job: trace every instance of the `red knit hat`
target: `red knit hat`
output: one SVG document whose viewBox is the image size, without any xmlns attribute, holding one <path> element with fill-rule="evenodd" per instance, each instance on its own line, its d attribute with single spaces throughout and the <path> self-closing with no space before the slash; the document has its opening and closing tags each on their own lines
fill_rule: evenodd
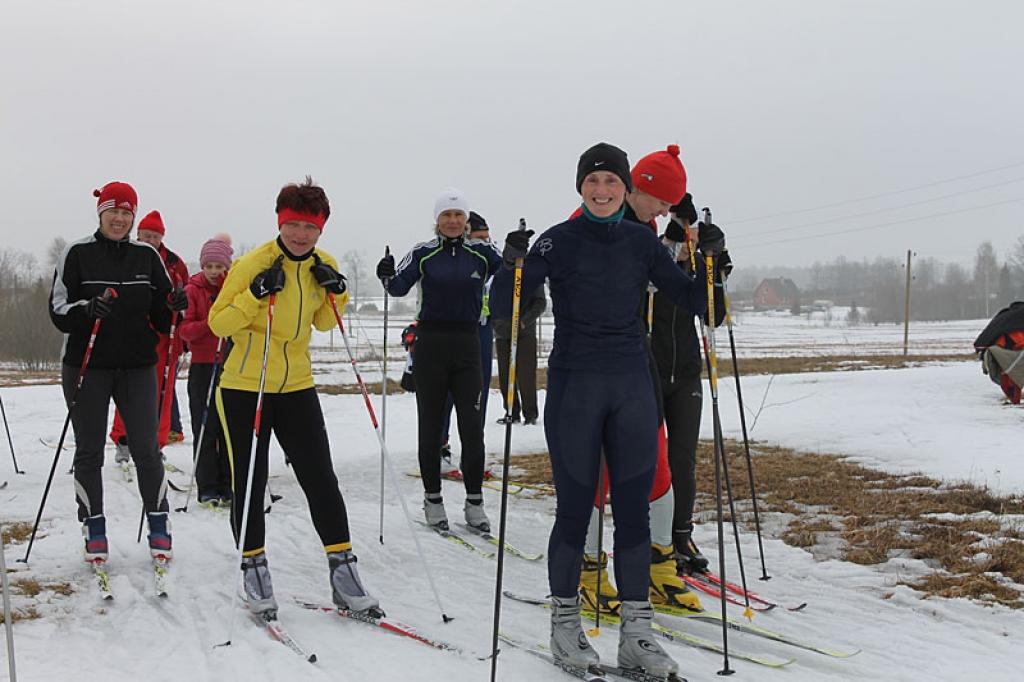
<svg viewBox="0 0 1024 682">
<path fill-rule="evenodd" d="M 165 233 L 165 228 L 160 213 L 154 209 L 144 217 L 141 220 L 138 224 L 138 231 L 147 230 L 152 231 L 164 235 Z"/>
<path fill-rule="evenodd" d="M 663 151 L 654 152 L 640 159 L 631 171 L 631 177 L 634 188 L 673 205 L 678 204 L 686 193 L 687 175 L 679 158 L 680 150 L 679 145 L 671 144 Z"/>
<path fill-rule="evenodd" d="M 94 190 L 93 195 L 98 198 L 97 213 L 101 214 L 106 210 L 117 208 L 129 210 L 134 215 L 136 214 L 138 201 L 136 192 L 132 186 L 126 183 L 115 181 L 104 185 L 102 189 Z"/>
</svg>

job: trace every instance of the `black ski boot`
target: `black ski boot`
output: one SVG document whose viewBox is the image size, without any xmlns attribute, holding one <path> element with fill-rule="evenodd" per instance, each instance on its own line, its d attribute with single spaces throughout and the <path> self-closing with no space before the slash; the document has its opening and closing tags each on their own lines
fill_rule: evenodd
<svg viewBox="0 0 1024 682">
<path fill-rule="evenodd" d="M 673 532 L 676 565 L 678 574 L 683 575 L 688 575 L 696 573 L 705 573 L 708 569 L 708 560 L 699 550 L 692 538 L 692 527 L 682 531 L 677 530 Z"/>
</svg>

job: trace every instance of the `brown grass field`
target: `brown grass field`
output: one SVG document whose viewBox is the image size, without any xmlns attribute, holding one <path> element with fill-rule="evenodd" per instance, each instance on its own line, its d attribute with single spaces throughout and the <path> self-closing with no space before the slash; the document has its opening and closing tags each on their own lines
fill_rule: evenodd
<svg viewBox="0 0 1024 682">
<path fill-rule="evenodd" d="M 983 603 L 1000 603 L 1013 608 L 1024 608 L 1024 528 L 1018 519 L 1024 514 L 1024 498 L 996 496 L 984 487 L 963 483 L 948 483 L 920 474 L 896 475 L 870 469 L 838 456 L 810 453 L 756 443 L 751 446 L 762 531 L 823 558 L 838 558 L 861 564 L 878 564 L 895 557 L 908 557 L 922 560 L 935 571 L 921 580 L 901 583 L 932 596 L 968 597 Z M 749 532 L 755 529 L 743 444 L 729 439 L 724 445 L 739 521 Z M 714 457 L 711 441 L 700 441 L 698 452 L 698 521 L 712 524 L 715 519 Z M 552 484 L 547 452 L 515 456 L 513 479 L 539 485 Z"/>
</svg>

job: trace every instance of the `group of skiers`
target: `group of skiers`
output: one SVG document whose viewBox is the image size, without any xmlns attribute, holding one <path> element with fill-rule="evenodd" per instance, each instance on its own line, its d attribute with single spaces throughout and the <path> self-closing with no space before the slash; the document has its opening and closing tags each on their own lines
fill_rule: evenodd
<svg viewBox="0 0 1024 682">
<path fill-rule="evenodd" d="M 418 417 L 417 445 L 426 524 L 441 532 L 449 529 L 440 483 L 451 405 L 455 408 L 460 439 L 465 523 L 481 533 L 491 531 L 482 494 L 484 474 L 483 417 L 490 380 L 490 312 L 494 334 L 506 347 L 501 379 L 507 383 L 514 263 L 522 264 L 520 339 L 527 339 L 544 305 L 544 282 L 548 284 L 555 324 L 543 418 L 558 504 L 548 547 L 552 653 L 558 661 L 585 668 L 598 661 L 581 628 L 581 608 L 611 609 L 622 618 L 618 665 L 668 677 L 678 666 L 651 637 L 652 600 L 700 609 L 678 574 L 707 568 L 691 537 L 696 443 L 701 411 L 700 356 L 693 318 L 708 314 L 703 260 L 691 257 L 695 249 L 716 257 L 718 277 L 731 268 L 720 228 L 697 221 L 677 145 L 645 156 L 631 169 L 624 151 L 602 142 L 582 153 L 575 178 L 583 204 L 570 219 L 544 231 L 530 248 L 532 229 L 509 232 L 500 251 L 490 240 L 486 223 L 461 191 L 447 187 L 434 200 L 434 237 L 413 247 L 399 263 L 388 252 L 375 271 L 389 295 L 403 296 L 417 286 L 420 298 L 412 366 Z M 112 397 L 123 418 L 128 449 L 135 462 L 154 556 L 171 556 L 171 539 L 158 428 L 166 403 L 165 368 L 174 366 L 173 329 L 192 350 L 189 392 L 198 468 L 200 500 L 231 502 L 231 524 L 241 556 L 245 599 L 253 612 L 272 613 L 277 609 L 266 556 L 263 497 L 267 481 L 270 434 L 274 433 L 303 490 L 326 554 L 334 603 L 353 612 L 380 610 L 360 578 L 308 352 L 312 329 L 333 329 L 349 297 L 335 258 L 316 246 L 331 212 L 325 192 L 309 180 L 282 188 L 276 200 L 277 236 L 233 262 L 230 244 L 223 236 L 207 241 L 200 255 L 201 270 L 177 288 L 159 251 L 130 237 L 138 202 L 133 188 L 117 181 L 98 191 L 99 229 L 68 247 L 57 264 L 50 304 L 53 321 L 66 335 L 62 377 L 75 431 L 75 486 L 88 561 L 106 560 L 107 548 L 100 472 L 109 401 Z M 606 497 L 598 482 L 609 484 L 614 522 L 614 588 L 607 582 L 607 554 L 597 551 L 594 523 Z M 537 404 L 526 397 L 505 408 L 513 420 L 537 421 Z M 655 218 L 671 214 L 667 232 L 659 239 Z M 167 338 L 168 357 L 158 361 L 160 338 Z M 88 360 L 87 372 L 76 397 L 76 379 Z"/>
</svg>

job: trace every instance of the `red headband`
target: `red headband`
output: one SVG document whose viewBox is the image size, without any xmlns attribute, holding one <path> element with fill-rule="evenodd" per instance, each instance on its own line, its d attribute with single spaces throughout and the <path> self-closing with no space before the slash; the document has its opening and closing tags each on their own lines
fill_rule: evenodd
<svg viewBox="0 0 1024 682">
<path fill-rule="evenodd" d="M 284 223 L 295 221 L 312 223 L 322 232 L 327 218 L 321 214 L 316 214 L 293 210 L 294 209 L 283 208 L 278 213 L 278 223 L 279 229 Z"/>
</svg>

